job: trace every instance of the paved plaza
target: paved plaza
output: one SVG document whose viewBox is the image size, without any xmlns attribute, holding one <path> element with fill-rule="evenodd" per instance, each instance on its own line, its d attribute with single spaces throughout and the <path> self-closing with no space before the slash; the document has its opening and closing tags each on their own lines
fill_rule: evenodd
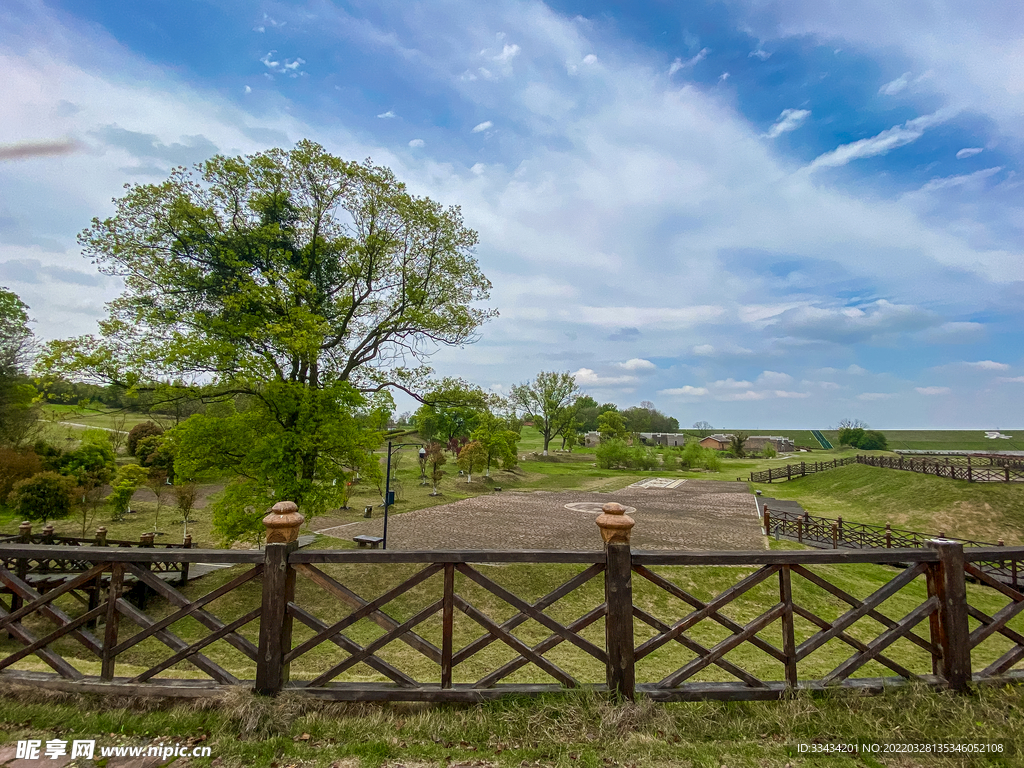
<svg viewBox="0 0 1024 768">
<path fill-rule="evenodd" d="M 738 550 L 760 550 L 766 548 L 752 496 L 744 483 L 688 480 L 673 487 L 629 487 L 610 493 L 576 492 L 499 492 L 389 517 L 388 548 L 394 550 L 501 549 L 597 550 L 602 546 L 595 520 L 601 505 L 613 501 L 634 509 L 633 549 Z M 383 535 L 383 519 L 375 519 L 320 530 L 327 535 L 348 539 L 358 535 Z"/>
</svg>

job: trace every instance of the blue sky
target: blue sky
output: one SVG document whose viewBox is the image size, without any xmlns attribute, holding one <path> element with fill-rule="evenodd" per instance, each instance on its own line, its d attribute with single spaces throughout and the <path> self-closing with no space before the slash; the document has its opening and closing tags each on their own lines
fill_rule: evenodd
<svg viewBox="0 0 1024 768">
<path fill-rule="evenodd" d="M 1014 428 L 1024 391 L 1021 160 L 1024 156 L 1024 11 L 1019 3 L 886 1 L 722 0 L 715 2 L 427 2 L 35 2 L 10 0 L 0 7 L 0 143 L 73 142 L 63 154 L 0 152 L 0 282 L 29 302 L 42 339 L 89 333 L 120 286 L 81 257 L 74 238 L 93 216 L 106 216 L 125 182 L 159 182 L 172 166 L 314 139 L 343 157 L 387 164 L 416 192 L 462 208 L 468 224 L 480 232 L 479 262 L 494 285 L 492 304 L 502 313 L 471 347 L 439 351 L 431 361 L 440 375 L 459 375 L 499 392 L 544 370 L 569 370 L 594 397 L 626 406 L 648 399 L 686 425 L 702 419 L 722 427 L 826 428 L 845 416 L 888 428 Z"/>
</svg>

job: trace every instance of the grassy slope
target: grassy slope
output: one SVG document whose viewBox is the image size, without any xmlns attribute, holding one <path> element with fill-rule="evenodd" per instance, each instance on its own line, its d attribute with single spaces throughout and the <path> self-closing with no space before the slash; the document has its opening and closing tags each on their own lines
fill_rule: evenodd
<svg viewBox="0 0 1024 768">
<path fill-rule="evenodd" d="M 851 465 L 788 482 L 753 485 L 768 496 L 797 500 L 811 513 L 831 517 L 841 516 L 855 522 L 880 524 L 932 533 L 941 531 L 949 535 L 993 542 L 1001 538 L 1008 543 L 1024 543 L 1024 484 L 970 483 L 909 472 L 858 465 Z"/>
<path fill-rule="evenodd" d="M 929 450 L 1024 451 L 1024 430 L 1001 430 L 1006 434 L 1012 435 L 1012 439 L 985 439 L 983 430 L 893 430 L 881 429 L 887 439 L 890 449 Z M 830 430 L 822 430 L 823 434 L 834 444 L 838 444 L 838 433 Z"/>
</svg>

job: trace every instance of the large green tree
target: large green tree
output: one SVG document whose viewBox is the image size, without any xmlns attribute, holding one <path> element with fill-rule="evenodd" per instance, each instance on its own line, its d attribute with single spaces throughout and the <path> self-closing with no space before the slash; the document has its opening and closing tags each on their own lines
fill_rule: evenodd
<svg viewBox="0 0 1024 768">
<path fill-rule="evenodd" d="M 0 444 L 17 446 L 31 441 L 37 429 L 38 415 L 33 403 L 36 392 L 26 375 L 34 344 L 34 338 L 29 325 L 28 307 L 15 293 L 0 287 Z"/>
<path fill-rule="evenodd" d="M 540 372 L 533 381 L 511 387 L 510 403 L 534 421 L 534 426 L 540 431 L 543 438 L 543 455 L 548 455 L 548 449 L 551 439 L 572 426 L 580 391 L 572 374 L 568 372 Z"/>
<path fill-rule="evenodd" d="M 177 169 L 162 184 L 130 186 L 110 218 L 96 221 L 78 237 L 82 247 L 104 273 L 121 277 L 126 289 L 110 306 L 99 334 L 50 344 L 44 362 L 55 373 L 159 393 L 162 398 L 188 397 L 233 404 L 218 421 L 180 430 L 178 460 L 194 469 L 205 463 L 233 468 L 241 478 L 224 503 L 249 505 L 260 515 L 265 503 L 287 497 L 314 515 L 334 502 L 328 490 L 346 451 L 361 438 L 339 433 L 343 426 L 364 430 L 355 419 L 338 419 L 339 414 L 364 408 L 365 396 L 394 386 L 415 393 L 426 387 L 425 359 L 437 345 L 459 345 L 473 341 L 478 327 L 495 313 L 480 306 L 491 288 L 473 257 L 477 234 L 464 225 L 459 209 L 409 194 L 388 168 L 342 160 L 312 141 L 300 141 L 292 150 L 275 149 L 245 157 L 215 156 L 192 171 Z M 218 436 L 208 452 L 196 441 Z M 218 419 L 208 412 L 182 423 Z"/>
</svg>

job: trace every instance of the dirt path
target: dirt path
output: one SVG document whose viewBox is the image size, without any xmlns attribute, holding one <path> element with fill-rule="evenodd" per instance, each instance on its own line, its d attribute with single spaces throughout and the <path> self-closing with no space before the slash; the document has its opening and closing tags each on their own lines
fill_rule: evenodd
<svg viewBox="0 0 1024 768">
<path fill-rule="evenodd" d="M 689 480 L 675 489 L 647 489 L 631 487 L 610 493 L 571 492 L 504 492 L 457 501 L 449 504 L 394 515 L 389 518 L 388 549 L 403 550 L 448 549 L 546 549 L 586 551 L 600 549 L 601 539 L 595 522 L 598 505 L 613 501 L 636 508 L 632 542 L 634 549 L 749 550 L 765 549 L 753 499 L 745 483 Z M 380 536 L 383 532 L 383 519 L 376 518 L 342 526 L 326 521 L 320 533 L 346 539 L 363 534 Z M 566 509 L 566 504 L 581 505 L 579 509 Z"/>
</svg>

